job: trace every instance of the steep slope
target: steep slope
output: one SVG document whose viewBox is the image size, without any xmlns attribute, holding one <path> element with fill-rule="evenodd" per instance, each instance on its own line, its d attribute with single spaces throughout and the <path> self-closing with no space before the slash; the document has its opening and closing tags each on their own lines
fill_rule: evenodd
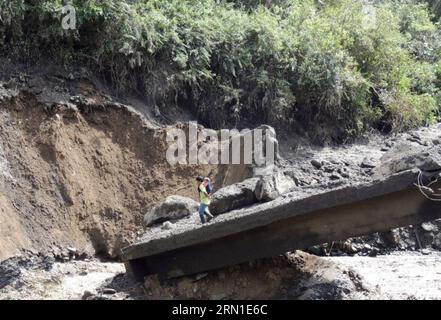
<svg viewBox="0 0 441 320">
<path fill-rule="evenodd" d="M 170 166 L 165 159 L 167 146 L 165 138 L 166 128 L 156 128 L 148 124 L 140 115 L 129 108 L 118 104 L 90 98 L 86 101 L 77 97 L 70 98 L 71 102 L 42 103 L 31 94 L 20 92 L 2 100 L 0 107 L 0 232 L 2 236 L 0 243 L 0 260 L 12 255 L 23 248 L 46 252 L 57 252 L 69 246 L 91 253 L 100 253 L 116 257 L 121 247 L 129 243 L 140 229 L 143 214 L 157 202 L 172 194 L 194 197 L 194 176 L 202 172 L 206 174 L 207 167 L 189 166 Z"/>
</svg>

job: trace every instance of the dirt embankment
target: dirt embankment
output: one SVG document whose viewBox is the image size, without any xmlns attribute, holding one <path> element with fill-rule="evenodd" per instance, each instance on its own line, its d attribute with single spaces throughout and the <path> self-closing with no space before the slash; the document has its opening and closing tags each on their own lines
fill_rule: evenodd
<svg viewBox="0 0 441 320">
<path fill-rule="evenodd" d="M 85 104 L 83 99 L 72 97 L 69 102 L 42 103 L 32 94 L 21 92 L 0 101 L 0 261 L 17 253 L 24 248 L 29 250 L 56 253 L 69 246 L 88 253 L 100 253 L 114 257 L 118 256 L 120 248 L 131 242 L 142 227 L 142 217 L 153 205 L 171 194 L 195 197 L 194 186 L 194 175 L 207 172 L 207 166 L 170 166 L 165 159 L 167 146 L 165 136 L 165 128 L 155 128 L 149 125 L 144 118 L 129 108 L 116 103 L 90 99 Z"/>
<path fill-rule="evenodd" d="M 147 299 L 278 299 L 372 299 L 379 297 L 380 291 L 364 282 L 363 278 L 349 268 L 340 266 L 332 262 L 300 251 L 296 251 L 279 257 L 259 260 L 191 277 L 185 277 L 164 281 L 160 281 L 156 275 L 146 278 L 144 285 Z"/>
</svg>

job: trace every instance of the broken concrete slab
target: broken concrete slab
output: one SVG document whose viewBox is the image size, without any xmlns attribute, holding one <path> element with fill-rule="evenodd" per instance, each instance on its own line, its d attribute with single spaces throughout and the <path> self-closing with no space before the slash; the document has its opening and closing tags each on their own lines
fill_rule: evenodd
<svg viewBox="0 0 441 320">
<path fill-rule="evenodd" d="M 392 228 L 432 220 L 441 216 L 439 204 L 427 200 L 413 184 L 418 176 L 419 170 L 409 170 L 375 182 L 337 188 L 333 190 L 316 193 L 306 193 L 295 192 L 287 194 L 273 201 L 229 212 L 217 218 L 215 223 L 202 226 L 192 226 L 167 235 L 156 234 L 133 245 L 123 249 L 122 259 L 126 262 L 127 271 L 136 277 L 157 273 L 167 277 L 173 277 L 196 273 L 266 257 L 274 256 L 295 249 L 302 249 L 321 243 L 388 230 Z"/>
</svg>

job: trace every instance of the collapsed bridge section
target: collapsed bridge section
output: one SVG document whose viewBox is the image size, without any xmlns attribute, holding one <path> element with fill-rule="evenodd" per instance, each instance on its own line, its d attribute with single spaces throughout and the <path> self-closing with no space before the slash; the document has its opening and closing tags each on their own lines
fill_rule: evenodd
<svg viewBox="0 0 441 320">
<path fill-rule="evenodd" d="M 204 225 L 195 225 L 166 234 L 160 234 L 141 241 L 123 249 L 122 259 L 125 263 L 128 274 L 141 281 L 145 275 L 158 274 L 162 277 L 167 278 L 193 274 L 254 260 L 278 255 L 294 249 L 303 249 L 314 245 L 387 230 L 431 220 L 441 217 L 441 203 L 427 199 L 415 185 L 420 170 L 408 170 L 381 180 L 366 184 L 342 187 L 329 191 L 319 192 L 290 193 L 273 201 L 231 211 L 217 218 L 215 222 Z M 430 188 L 441 188 L 441 183 L 434 182 Z M 427 175 L 426 179 L 437 177 L 439 172 Z"/>
</svg>

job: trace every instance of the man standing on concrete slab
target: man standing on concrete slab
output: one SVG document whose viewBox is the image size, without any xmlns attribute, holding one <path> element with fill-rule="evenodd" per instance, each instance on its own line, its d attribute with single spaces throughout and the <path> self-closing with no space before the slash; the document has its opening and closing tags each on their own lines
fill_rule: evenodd
<svg viewBox="0 0 441 320">
<path fill-rule="evenodd" d="M 204 182 L 204 177 L 199 175 L 196 179 L 198 186 L 198 192 L 200 201 L 199 210 L 198 210 L 202 224 L 206 223 L 205 218 L 205 214 L 208 218 L 208 222 L 209 221 L 214 217 L 205 209 L 207 209 L 211 202 L 210 195 L 207 191 Z"/>
</svg>

